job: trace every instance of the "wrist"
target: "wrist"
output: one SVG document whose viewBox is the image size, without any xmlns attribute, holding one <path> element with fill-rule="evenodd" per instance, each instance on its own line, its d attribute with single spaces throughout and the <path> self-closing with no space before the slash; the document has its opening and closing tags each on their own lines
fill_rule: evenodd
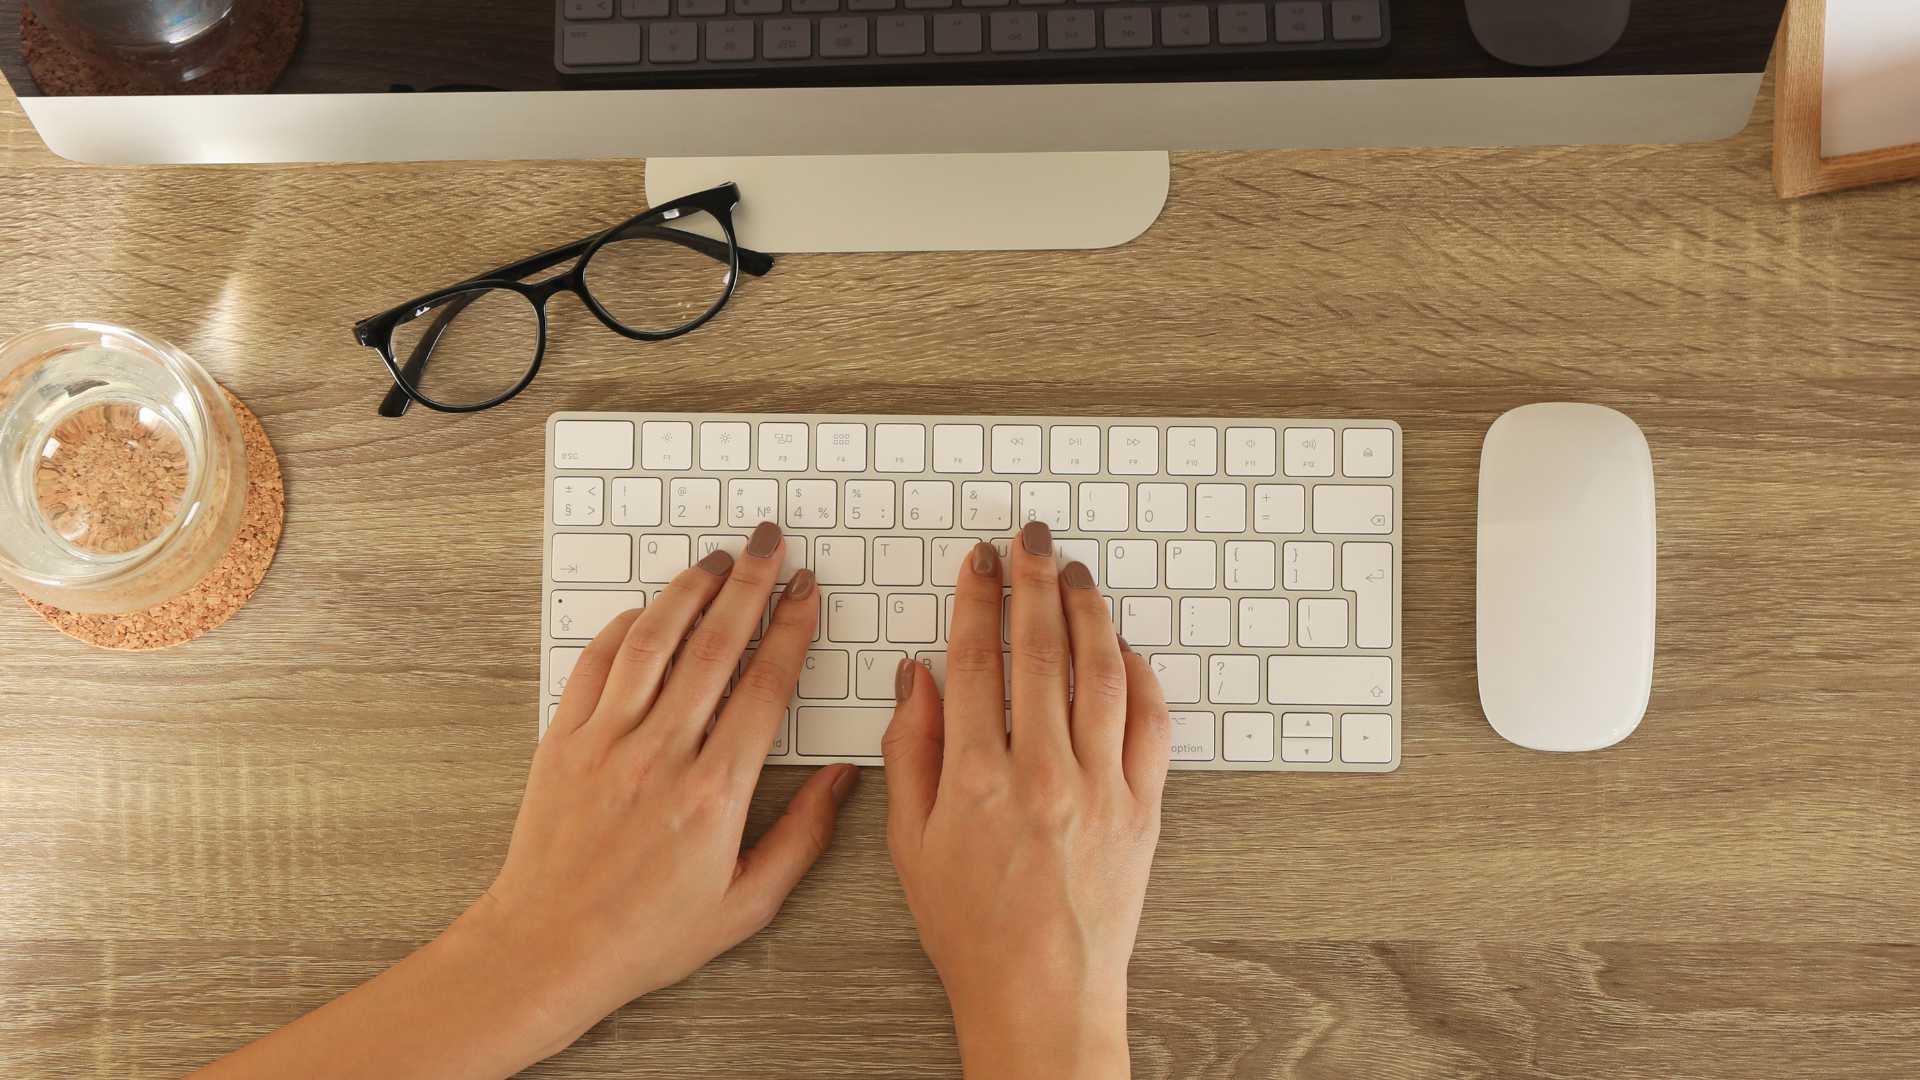
<svg viewBox="0 0 1920 1080">
<path fill-rule="evenodd" d="M 1063 1080 L 1110 1080 L 1130 1075 L 1125 992 L 1115 996 L 1083 994 L 1021 995 L 1021 999 L 954 1004 L 956 1032 L 965 1076 L 993 1080 L 1030 1077 Z"/>
<path fill-rule="evenodd" d="M 497 1021 L 515 1033 L 515 1041 L 527 1047 L 540 1060 L 566 1048 L 621 1003 L 603 1004 L 591 997 L 564 942 L 549 941 L 489 893 L 483 895 L 428 948 L 439 952 L 454 968 L 491 986 Z"/>
</svg>

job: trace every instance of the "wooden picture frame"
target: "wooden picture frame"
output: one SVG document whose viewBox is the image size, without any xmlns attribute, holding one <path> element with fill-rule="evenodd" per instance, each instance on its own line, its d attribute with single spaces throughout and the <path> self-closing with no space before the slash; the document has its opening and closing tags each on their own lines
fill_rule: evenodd
<svg viewBox="0 0 1920 1080">
<path fill-rule="evenodd" d="M 1822 156 L 1826 0 L 1791 0 L 1776 44 L 1776 105 L 1773 172 L 1777 193 L 1783 198 L 1793 198 L 1920 176 L 1920 143 L 1828 158 Z"/>
</svg>

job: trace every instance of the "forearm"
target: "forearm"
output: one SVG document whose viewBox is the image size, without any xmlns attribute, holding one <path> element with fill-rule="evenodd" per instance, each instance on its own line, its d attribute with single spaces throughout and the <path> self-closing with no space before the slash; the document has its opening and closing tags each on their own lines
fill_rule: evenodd
<svg viewBox="0 0 1920 1080">
<path fill-rule="evenodd" d="M 972 1080 L 1115 1080 L 1131 1075 L 1124 994 L 1117 1001 L 1095 1002 L 1088 1000 L 1040 1004 L 1013 1002 L 955 1010 L 956 1028 L 964 1074 Z"/>
<path fill-rule="evenodd" d="M 490 901 L 484 899 L 441 935 L 383 974 L 281 1030 L 207 1067 L 195 1076 L 203 1080 L 298 1076 L 326 1080 L 404 1077 L 477 1080 L 506 1077 L 570 1045 L 597 1017 L 570 996 L 558 962 L 516 942 L 504 921 L 490 918 Z"/>
</svg>

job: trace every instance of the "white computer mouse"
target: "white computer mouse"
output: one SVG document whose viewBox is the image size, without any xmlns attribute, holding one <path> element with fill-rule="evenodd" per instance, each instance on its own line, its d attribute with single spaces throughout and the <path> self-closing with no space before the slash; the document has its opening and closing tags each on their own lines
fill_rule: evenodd
<svg viewBox="0 0 1920 1080">
<path fill-rule="evenodd" d="M 1639 427 L 1621 412 L 1589 404 L 1547 403 L 1515 408 L 1494 422 L 1483 443 L 1479 488 L 1477 560 L 1477 662 L 1480 699 L 1485 716 L 1500 735 L 1519 746 L 1544 751 L 1590 751 L 1614 745 L 1635 731 L 1647 708 L 1654 664 L 1656 575 L 1655 489 L 1649 445 Z"/>
</svg>

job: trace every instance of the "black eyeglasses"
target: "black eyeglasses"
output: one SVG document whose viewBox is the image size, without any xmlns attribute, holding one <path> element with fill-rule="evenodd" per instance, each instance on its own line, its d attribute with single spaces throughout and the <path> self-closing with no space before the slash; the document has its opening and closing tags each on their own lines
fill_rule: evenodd
<svg viewBox="0 0 1920 1080">
<path fill-rule="evenodd" d="M 740 199 L 736 185 L 728 183 L 650 209 L 613 228 L 439 290 L 355 324 L 356 341 L 379 352 L 395 383 L 379 405 L 380 416 L 401 417 L 413 401 L 443 412 L 475 412 L 501 404 L 524 390 L 538 374 L 546 343 L 545 303 L 558 292 L 572 292 L 606 327 L 632 340 L 657 341 L 684 335 L 710 320 L 732 297 L 740 271 L 761 277 L 773 269 L 773 257 L 739 246 L 731 216 Z M 578 257 L 570 271 L 531 285 L 522 279 Z"/>
</svg>

